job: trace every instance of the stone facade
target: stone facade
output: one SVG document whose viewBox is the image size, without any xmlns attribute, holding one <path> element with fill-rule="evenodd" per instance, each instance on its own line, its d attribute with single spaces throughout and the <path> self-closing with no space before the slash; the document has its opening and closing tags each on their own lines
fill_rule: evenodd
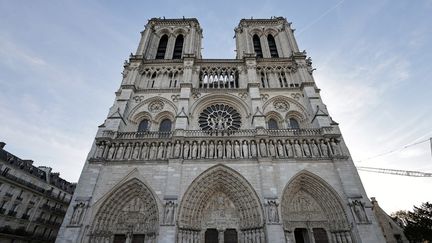
<svg viewBox="0 0 432 243">
<path fill-rule="evenodd" d="M 283 17 L 269 19 L 241 20 L 235 31 L 237 50 L 237 59 L 203 59 L 200 54 L 202 31 L 197 19 L 151 19 L 146 26 L 137 50 L 124 64 L 123 78 L 114 103 L 104 123 L 100 126 L 84 167 L 73 200 L 56 242 L 191 242 L 239 242 L 244 243 L 313 242 L 318 243 L 385 242 L 371 208 L 370 204 L 337 124 L 330 118 L 314 81 L 311 59 L 298 49 L 291 26 Z"/>
<path fill-rule="evenodd" d="M 32 160 L 23 160 L 4 150 L 4 143 L 0 143 L 0 242 L 5 243 L 50 242 L 54 242 L 70 201 L 75 188 L 75 184 L 70 183 L 59 177 L 59 173 L 52 173 L 50 167 L 35 167 Z"/>
</svg>

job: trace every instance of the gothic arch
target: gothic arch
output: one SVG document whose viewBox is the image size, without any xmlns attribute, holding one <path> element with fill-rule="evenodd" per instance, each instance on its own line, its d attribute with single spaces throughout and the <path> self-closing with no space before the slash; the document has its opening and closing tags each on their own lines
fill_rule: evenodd
<svg viewBox="0 0 432 243">
<path fill-rule="evenodd" d="M 115 188 L 108 194 L 94 204 L 96 212 L 92 224 L 90 234 L 90 242 L 109 240 L 116 234 L 121 234 L 125 235 L 132 231 L 133 234 L 143 234 L 147 237 L 154 238 L 158 234 L 159 218 L 158 202 L 152 190 L 138 178 L 132 178 Z"/>
<path fill-rule="evenodd" d="M 263 226 L 263 210 L 258 196 L 253 188 L 245 178 L 240 174 L 227 166 L 219 164 L 206 170 L 193 181 L 183 195 L 178 214 L 178 227 L 181 229 L 193 230 L 198 231 L 203 230 L 202 225 L 204 211 L 210 199 L 217 193 L 224 193 L 233 203 L 238 211 L 239 217 L 239 230 L 244 231 L 252 229 L 261 229 Z"/>
<path fill-rule="evenodd" d="M 171 101 L 165 98 L 156 96 L 158 97 L 152 97 L 145 100 L 141 102 L 129 111 L 128 120 L 136 123 L 139 121 L 135 118 L 140 118 L 139 114 L 144 113 L 148 113 L 147 108 L 146 110 L 146 105 L 156 101 L 162 102 L 164 105 L 163 109 L 159 112 L 166 111 L 168 111 L 174 114 L 177 114 L 177 108 L 175 104 Z M 174 117 L 173 115 L 172 118 Z"/>
<path fill-rule="evenodd" d="M 237 110 L 241 116 L 242 125 L 241 125 L 240 129 L 244 129 L 244 126 L 248 124 L 247 120 L 250 116 L 248 105 L 245 102 L 245 101 L 233 95 L 229 94 L 208 94 L 196 100 L 192 105 L 190 109 L 190 113 L 194 117 L 191 119 L 193 127 L 197 128 L 199 127 L 198 122 L 198 118 L 200 113 L 206 108 L 211 105 L 216 104 L 226 104 L 233 107 Z"/>
<path fill-rule="evenodd" d="M 281 205 L 282 218 L 285 231 L 293 232 L 295 228 L 305 228 L 314 227 L 323 228 L 331 232 L 340 232 L 349 231 L 349 225 L 346 213 L 340 197 L 336 191 L 331 186 L 318 176 L 310 172 L 303 170 L 293 177 L 287 184 L 282 194 Z"/>
<path fill-rule="evenodd" d="M 297 101 L 291 98 L 286 96 L 279 95 L 274 97 L 273 97 L 266 101 L 263 105 L 263 111 L 267 113 L 267 108 L 272 104 L 277 101 L 287 102 L 290 105 L 287 113 L 294 112 L 299 116 L 295 116 L 302 121 L 303 121 L 308 117 L 308 113 L 307 111 L 303 105 Z"/>
</svg>

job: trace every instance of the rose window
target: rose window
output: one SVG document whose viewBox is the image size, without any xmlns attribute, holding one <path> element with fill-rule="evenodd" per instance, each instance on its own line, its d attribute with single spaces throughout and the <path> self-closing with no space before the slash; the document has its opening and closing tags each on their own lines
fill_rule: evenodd
<svg viewBox="0 0 432 243">
<path fill-rule="evenodd" d="M 216 104 L 208 107 L 202 111 L 199 117 L 199 125 L 202 130 L 238 130 L 241 125 L 241 118 L 239 113 L 232 107 L 227 105 L 220 104 Z"/>
</svg>

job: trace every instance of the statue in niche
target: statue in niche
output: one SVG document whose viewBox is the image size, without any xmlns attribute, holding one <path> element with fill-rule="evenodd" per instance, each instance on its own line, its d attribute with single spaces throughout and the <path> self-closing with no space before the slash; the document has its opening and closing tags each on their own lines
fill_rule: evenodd
<svg viewBox="0 0 432 243">
<path fill-rule="evenodd" d="M 342 155 L 341 151 L 339 146 L 335 140 L 336 139 L 331 139 L 330 141 L 330 145 L 333 151 L 333 155 L 338 156 Z"/>
<path fill-rule="evenodd" d="M 164 157 L 164 144 L 165 143 L 161 142 L 159 144 L 157 155 L 157 159 L 163 159 Z"/>
<path fill-rule="evenodd" d="M 311 157 L 311 153 L 308 143 L 305 141 L 307 140 L 303 140 L 302 142 L 302 146 L 304 153 L 305 156 L 307 157 Z"/>
<path fill-rule="evenodd" d="M 250 147 L 251 151 L 251 157 L 255 158 L 256 156 L 257 158 L 257 151 L 256 142 L 253 140 L 252 139 Z"/>
<path fill-rule="evenodd" d="M 134 148 L 133 151 L 132 158 L 136 160 L 137 159 L 139 159 L 139 154 L 140 144 L 138 143 L 136 143 Z"/>
<path fill-rule="evenodd" d="M 318 147 L 315 140 L 312 140 L 311 143 L 310 147 L 311 145 L 312 155 L 314 157 L 318 157 L 320 156 Z"/>
<path fill-rule="evenodd" d="M 278 207 L 277 209 L 278 205 L 277 202 L 274 200 L 269 200 L 268 203 L 267 208 L 268 206 L 268 218 L 269 222 L 273 223 L 277 223 L 279 222 Z"/>
<path fill-rule="evenodd" d="M 145 142 L 143 145 L 141 152 L 141 158 L 145 160 L 146 159 L 148 158 L 148 153 L 149 147 L 147 143 Z"/>
<path fill-rule="evenodd" d="M 154 160 L 156 158 L 157 152 L 157 146 L 155 142 L 152 142 L 150 146 L 149 158 L 150 160 Z"/>
<path fill-rule="evenodd" d="M 264 140 L 261 140 L 259 144 L 260 149 L 260 153 L 261 157 L 267 157 L 267 150 L 266 145 Z"/>
<path fill-rule="evenodd" d="M 364 207 L 364 205 L 361 201 L 357 200 L 353 200 L 349 205 L 351 208 L 358 223 L 369 223 Z"/>
<path fill-rule="evenodd" d="M 273 140 L 270 140 L 268 144 L 269 152 L 269 156 L 273 158 L 276 157 L 275 145 L 274 144 Z"/>
<path fill-rule="evenodd" d="M 164 223 L 170 225 L 174 224 L 174 220 L 175 206 L 176 206 L 174 201 L 167 201 L 165 205 L 164 218 Z"/>
<path fill-rule="evenodd" d="M 296 158 L 297 157 L 303 157 L 303 155 L 302 150 L 300 146 L 300 143 L 297 139 L 294 144 L 294 149 Z"/>
<path fill-rule="evenodd" d="M 180 144 L 178 140 L 175 142 L 174 151 L 174 158 L 179 158 L 180 156 L 181 145 Z"/>
<path fill-rule="evenodd" d="M 183 158 L 186 159 L 190 158 L 189 153 L 190 148 L 189 147 L 189 143 L 187 142 L 186 141 L 183 147 Z"/>
<path fill-rule="evenodd" d="M 286 140 L 285 143 L 285 148 L 287 156 L 288 157 L 294 157 L 293 150 L 291 143 L 291 141 L 290 140 Z"/>
<path fill-rule="evenodd" d="M 231 157 L 232 159 L 232 146 L 230 141 L 227 141 L 226 146 L 226 158 L 230 159 Z"/>
<path fill-rule="evenodd" d="M 73 213 L 70 222 L 70 224 L 76 225 L 80 224 L 84 211 L 85 207 L 85 203 L 81 202 L 75 205 L 73 209 Z"/>
<path fill-rule="evenodd" d="M 280 140 L 278 140 L 277 143 L 277 151 L 278 157 L 283 158 L 284 156 L 284 149 L 282 144 Z"/>
<path fill-rule="evenodd" d="M 204 141 L 201 142 L 200 151 L 200 157 L 202 158 L 206 158 L 206 142 Z"/>
<path fill-rule="evenodd" d="M 223 153 L 224 151 L 223 146 L 221 141 L 218 141 L 217 148 L 217 157 L 219 158 L 223 158 Z"/>
<path fill-rule="evenodd" d="M 170 142 L 167 143 L 166 152 L 166 156 L 164 156 L 168 159 L 172 158 L 172 143 Z"/>
<path fill-rule="evenodd" d="M 129 143 L 126 145 L 125 156 L 124 154 L 124 159 L 130 159 L 131 151 L 131 147 L 132 147 L 131 143 Z"/>
<path fill-rule="evenodd" d="M 320 146 L 322 157 L 328 157 L 328 147 L 324 140 L 320 140 Z"/>
<path fill-rule="evenodd" d="M 116 159 L 122 159 L 123 157 L 124 152 L 124 148 L 122 143 L 120 143 L 119 147 L 116 154 Z"/>
<path fill-rule="evenodd" d="M 215 146 L 213 141 L 211 141 L 209 142 L 208 151 L 208 158 L 212 159 L 213 157 L 214 159 L 215 151 Z"/>
<path fill-rule="evenodd" d="M 191 158 L 196 159 L 198 155 L 198 146 L 196 141 L 194 141 L 192 145 Z"/>
<path fill-rule="evenodd" d="M 242 143 L 242 147 L 243 157 L 245 158 L 249 158 L 249 154 L 247 141 L 243 141 Z"/>
<path fill-rule="evenodd" d="M 240 145 L 238 141 L 235 141 L 234 148 L 234 157 L 236 158 L 240 158 L 241 156 L 241 154 Z"/>
<path fill-rule="evenodd" d="M 96 151 L 95 156 L 97 158 L 102 158 L 103 156 L 103 154 L 105 146 L 102 141 L 100 144 L 99 142 L 99 144 Z"/>
</svg>

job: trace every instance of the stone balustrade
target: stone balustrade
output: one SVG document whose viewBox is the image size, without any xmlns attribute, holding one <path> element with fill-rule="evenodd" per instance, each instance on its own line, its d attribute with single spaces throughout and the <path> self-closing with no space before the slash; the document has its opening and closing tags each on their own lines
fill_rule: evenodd
<svg viewBox="0 0 432 243">
<path fill-rule="evenodd" d="M 227 131 L 207 131 L 183 130 L 162 133 L 156 132 L 107 132 L 97 139 L 97 149 L 92 159 L 98 160 L 147 160 L 151 161 L 173 159 L 238 159 L 261 158 L 298 158 L 305 159 L 332 158 L 344 156 L 336 136 L 327 136 L 332 133 L 331 128 L 322 128 L 320 129 L 290 129 L 270 130 L 264 129 Z"/>
</svg>

